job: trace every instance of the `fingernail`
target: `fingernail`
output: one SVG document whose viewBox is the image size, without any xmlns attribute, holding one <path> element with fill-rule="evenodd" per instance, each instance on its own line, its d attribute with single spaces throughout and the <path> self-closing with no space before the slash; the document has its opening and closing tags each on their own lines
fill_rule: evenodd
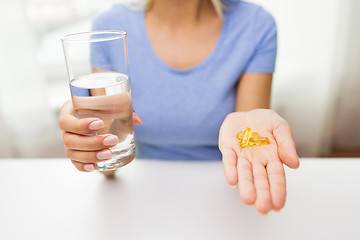
<svg viewBox="0 0 360 240">
<path fill-rule="evenodd" d="M 96 121 L 91 122 L 89 126 L 89 129 L 92 130 L 99 130 L 103 128 L 104 126 L 104 122 L 100 120 L 96 120 Z"/>
<path fill-rule="evenodd" d="M 135 119 L 140 123 L 138 124 L 143 124 L 143 122 L 139 115 L 134 112 L 133 111 L 133 115 Z"/>
<path fill-rule="evenodd" d="M 93 164 L 86 164 L 85 166 L 84 164 L 84 168 L 87 172 L 91 172 L 95 170 L 95 168 Z"/>
<path fill-rule="evenodd" d="M 113 135 L 111 135 L 109 136 L 105 138 L 104 137 L 103 144 L 106 146 L 110 146 L 118 144 L 119 141 L 117 136 Z"/>
<path fill-rule="evenodd" d="M 105 150 L 97 153 L 97 158 L 100 160 L 110 159 L 112 156 L 112 152 L 109 150 Z"/>
<path fill-rule="evenodd" d="M 236 186 L 237 185 L 227 185 L 231 188 L 234 189 Z"/>
</svg>

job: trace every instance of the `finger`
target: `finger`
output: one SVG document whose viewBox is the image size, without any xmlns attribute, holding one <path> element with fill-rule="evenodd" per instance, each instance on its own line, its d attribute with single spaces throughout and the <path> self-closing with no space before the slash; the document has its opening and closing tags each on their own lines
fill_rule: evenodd
<svg viewBox="0 0 360 240">
<path fill-rule="evenodd" d="M 222 151 L 222 157 L 224 168 L 224 173 L 227 181 L 230 186 L 234 186 L 238 183 L 238 179 L 236 165 L 237 160 L 236 159 L 236 155 L 234 151 L 230 149 L 226 149 Z"/>
<path fill-rule="evenodd" d="M 299 159 L 296 152 L 296 148 L 292 135 L 291 129 L 287 122 L 283 120 L 283 123 L 278 126 L 274 131 L 274 136 L 278 146 L 278 153 L 281 160 L 286 165 L 291 168 L 298 168 L 299 166 Z"/>
<path fill-rule="evenodd" d="M 91 172 L 97 169 L 95 167 L 94 164 L 86 164 L 82 163 L 72 160 L 71 161 L 76 168 L 80 171 L 85 172 Z"/>
<path fill-rule="evenodd" d="M 67 132 L 64 132 L 63 137 L 63 139 L 64 145 L 70 149 L 74 150 L 89 151 L 98 151 L 104 149 L 105 147 L 109 148 L 114 146 L 119 143 L 119 140 L 117 136 L 108 134 L 109 135 L 88 136 L 84 135 L 80 135 Z"/>
<path fill-rule="evenodd" d="M 267 174 L 265 168 L 262 164 L 256 163 L 252 165 L 253 171 L 254 183 L 256 191 L 256 199 L 255 206 L 257 209 L 259 213 L 263 215 L 268 213 L 272 208 L 272 202 L 270 193 L 270 189 Z"/>
<path fill-rule="evenodd" d="M 283 166 L 283 164 L 279 161 L 272 161 L 270 162 L 269 162 L 266 168 L 268 176 L 268 178 L 270 186 L 270 192 L 272 200 L 272 205 L 274 210 L 278 211 L 282 209 L 285 203 L 286 195 L 286 183 L 285 172 Z"/>
<path fill-rule="evenodd" d="M 239 157 L 237 163 L 238 180 L 238 184 L 240 196 L 243 202 L 247 205 L 252 205 L 255 203 L 256 199 L 256 193 L 253 180 L 252 167 L 249 161 L 241 157 Z"/>
<path fill-rule="evenodd" d="M 81 110 L 83 114 L 87 115 L 92 113 L 99 114 L 99 116 L 108 116 L 112 118 L 118 118 L 120 117 L 116 114 L 129 113 L 131 109 L 131 98 L 130 93 L 125 92 L 111 95 L 101 95 L 106 93 L 104 92 L 99 92 L 93 96 L 87 97 L 83 96 L 79 97 L 77 96 L 73 96 L 73 100 L 77 103 L 76 106 L 77 106 L 76 111 Z M 94 115 L 89 115 L 92 116 Z"/>
<path fill-rule="evenodd" d="M 98 152 L 94 151 L 80 151 L 76 150 L 66 149 L 66 153 L 69 158 L 77 162 L 79 162 L 85 164 L 89 164 L 87 163 L 93 164 L 98 162 L 101 161 L 110 159 L 112 157 L 112 153 L 110 149 L 105 149 L 101 151 Z"/>
<path fill-rule="evenodd" d="M 59 123 L 59 127 L 64 131 L 80 134 L 88 134 L 93 133 L 101 129 L 105 126 L 103 121 L 101 119 L 95 118 L 91 118 L 79 119 L 75 116 L 73 107 L 71 103 L 72 102 L 66 102 L 63 107 L 60 114 Z"/>
<path fill-rule="evenodd" d="M 143 123 L 142 119 L 140 117 L 137 113 L 133 112 L 133 121 L 134 125 L 138 125 Z"/>
</svg>

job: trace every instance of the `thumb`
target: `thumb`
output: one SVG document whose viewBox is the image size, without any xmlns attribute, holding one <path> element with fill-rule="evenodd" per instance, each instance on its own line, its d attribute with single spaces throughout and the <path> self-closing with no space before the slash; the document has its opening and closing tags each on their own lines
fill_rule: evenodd
<svg viewBox="0 0 360 240">
<path fill-rule="evenodd" d="M 288 123 L 284 120 L 283 120 L 274 131 L 273 134 L 275 138 L 278 148 L 278 153 L 280 158 L 283 163 L 289 167 L 294 169 L 298 168 L 300 164 L 298 155 L 297 155 L 295 143 L 292 137 L 292 134 L 291 129 Z"/>
</svg>

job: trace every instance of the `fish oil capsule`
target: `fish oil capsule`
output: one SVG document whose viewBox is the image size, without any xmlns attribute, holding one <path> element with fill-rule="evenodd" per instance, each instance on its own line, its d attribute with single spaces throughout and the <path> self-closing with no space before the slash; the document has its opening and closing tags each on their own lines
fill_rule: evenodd
<svg viewBox="0 0 360 240">
<path fill-rule="evenodd" d="M 251 128 L 246 128 L 243 134 L 241 135 L 243 136 L 241 140 L 240 141 L 240 145 L 243 149 L 244 148 L 249 144 L 251 133 Z"/>
<path fill-rule="evenodd" d="M 245 131 L 241 132 L 238 132 L 237 137 L 240 141 L 240 147 L 244 148 L 248 146 L 261 146 L 269 144 L 269 139 L 266 137 L 262 137 L 256 132 L 251 132 L 251 128 L 246 128 Z"/>
</svg>

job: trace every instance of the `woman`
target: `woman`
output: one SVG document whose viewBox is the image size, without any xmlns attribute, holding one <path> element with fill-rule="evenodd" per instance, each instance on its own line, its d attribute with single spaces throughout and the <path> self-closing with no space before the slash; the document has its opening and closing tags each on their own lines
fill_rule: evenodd
<svg viewBox="0 0 360 240">
<path fill-rule="evenodd" d="M 290 129 L 286 121 L 269 109 L 272 75 L 274 70 L 276 54 L 276 25 L 270 14 L 257 5 L 241 1 L 191 0 L 152 0 L 146 4 L 143 10 L 133 10 L 123 5 L 117 5 L 97 18 L 93 25 L 93 30 L 123 30 L 128 32 L 128 41 L 131 70 L 131 77 L 133 104 L 134 108 L 139 115 L 134 115 L 134 124 L 144 123 L 135 127 L 135 132 L 139 157 L 163 159 L 222 159 L 226 178 L 230 186 L 238 185 L 240 196 L 246 205 L 255 205 L 260 214 L 267 214 L 271 209 L 278 211 L 284 206 L 286 194 L 285 178 L 283 163 L 292 168 L 297 168 L 299 163 Z M 95 162 L 111 158 L 108 148 L 116 144 L 118 140 L 115 136 L 82 136 L 81 134 L 93 133 L 104 127 L 104 123 L 99 119 L 76 119 L 71 102 L 67 102 L 62 109 L 59 124 L 64 133 L 65 152 L 80 171 L 93 171 Z M 249 127 L 261 135 L 270 138 L 270 145 L 240 148 L 236 133 Z M 101 67 L 101 54 L 112 54 L 98 52 L 99 56 L 93 60 L 94 71 Z"/>
</svg>

